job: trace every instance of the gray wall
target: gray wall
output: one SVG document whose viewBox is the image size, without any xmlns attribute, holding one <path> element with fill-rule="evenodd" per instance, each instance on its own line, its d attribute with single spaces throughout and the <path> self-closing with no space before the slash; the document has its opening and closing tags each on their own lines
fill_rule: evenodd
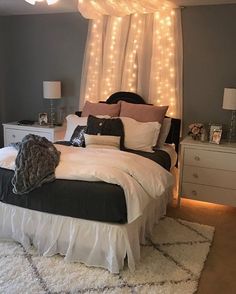
<svg viewBox="0 0 236 294">
<path fill-rule="evenodd" d="M 3 130 L 1 126 L 1 125 L 5 118 L 5 101 L 4 97 L 5 81 L 5 74 L 4 51 L 4 47 L 5 31 L 3 25 L 3 17 L 0 17 L 0 148 L 2 144 Z"/>
<path fill-rule="evenodd" d="M 225 87 L 236 87 L 236 5 L 216 5 L 214 6 L 209 6 L 189 7 L 182 10 L 182 19 L 184 43 L 184 120 L 185 134 L 188 124 L 195 121 L 209 123 L 207 122 L 221 123 L 225 124 L 229 123 L 231 115 L 231 111 L 222 109 L 222 105 L 223 91 Z"/>
<path fill-rule="evenodd" d="M 5 77 L 5 94 L 6 114 L 4 120 L 9 121 L 24 119 L 28 119 L 37 120 L 39 112 L 48 112 L 49 108 L 49 100 L 43 99 L 42 86 L 43 80 L 61 80 L 63 99 L 57 101 L 58 107 L 65 107 L 65 112 L 70 113 L 78 109 L 81 72 L 88 27 L 88 21 L 82 17 L 79 13 L 68 13 L 64 14 L 16 16 L 8 16 L 2 17 L 3 27 L 7 33 L 4 40 L 6 49 L 5 60 L 6 60 Z"/>
<path fill-rule="evenodd" d="M 81 17 L 79 13 L 68 13 L 66 14 L 19 16 L 6 16 L 0 18 L 0 41 L 0 63 L 0 121 L 9 121 L 27 118 L 36 119 L 39 112 L 48 111 L 49 104 L 42 96 L 42 80 L 62 80 L 64 98 L 59 102 L 66 107 L 66 113 L 72 112 L 78 108 L 81 71 L 88 25 L 88 21 Z M 222 123 L 227 124 L 230 119 L 231 112 L 222 109 L 223 88 L 228 87 L 236 87 L 236 64 L 235 60 L 236 52 L 236 5 L 217 5 L 211 6 L 188 7 L 182 10 L 183 35 L 184 39 L 184 111 L 183 120 L 185 132 L 188 124 L 194 121 Z M 4 57 L 3 45 L 5 45 L 6 53 Z M 6 68 L 2 65 L 5 60 Z"/>
</svg>

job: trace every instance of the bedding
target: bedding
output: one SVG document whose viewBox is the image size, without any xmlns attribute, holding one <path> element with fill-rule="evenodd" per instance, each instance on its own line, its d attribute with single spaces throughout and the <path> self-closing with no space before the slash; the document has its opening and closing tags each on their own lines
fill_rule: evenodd
<svg viewBox="0 0 236 294">
<path fill-rule="evenodd" d="M 87 126 L 87 123 L 88 117 L 80 117 L 74 114 L 69 114 L 66 118 L 66 130 L 64 138 L 64 141 L 70 141 L 71 138 L 75 130 L 78 125 L 81 126 Z M 108 115 L 99 115 L 95 117 L 102 118 L 110 118 L 110 116 Z"/>
<path fill-rule="evenodd" d="M 50 256 L 58 253 L 64 255 L 67 261 L 79 261 L 89 265 L 103 267 L 114 273 L 118 273 L 123 267 L 126 256 L 130 270 L 134 270 L 135 264 L 140 258 L 140 243 L 144 242 L 146 236 L 150 236 L 154 224 L 165 214 L 167 203 L 171 197 L 173 178 L 162 166 L 169 170 L 172 165 L 170 153 L 160 150 L 150 153 L 136 150 L 114 150 L 79 148 L 72 146 L 72 136 L 77 126 L 87 126 L 87 117 L 80 118 L 70 114 L 67 118 L 67 128 L 64 145 L 56 145 L 57 150 L 61 152 L 61 161 L 56 170 L 56 180 L 30 192 L 20 196 L 13 194 L 12 190 L 11 179 L 14 173 L 14 160 L 18 152 L 10 147 L 0 150 L 0 238 L 11 238 L 19 242 L 26 247 L 33 243 L 40 253 L 46 256 Z M 141 97 L 133 93 L 126 92 L 126 95 L 132 94 L 132 99 L 139 98 L 138 103 L 144 103 Z M 113 103 L 110 96 L 109 103 Z M 116 95 L 115 99 L 121 100 Z M 171 140 L 169 132 L 168 140 Z M 83 115 L 94 114 L 89 113 Z"/>
<path fill-rule="evenodd" d="M 78 125 L 81 126 L 85 126 L 87 125 L 87 121 L 88 117 L 78 117 L 77 115 L 71 114 L 66 117 L 66 130 L 64 138 L 64 141 L 70 141 L 71 138 L 75 130 Z"/>
<path fill-rule="evenodd" d="M 171 120 L 173 120 L 169 117 L 165 117 L 161 126 L 160 132 L 157 142 L 156 146 L 153 148 L 159 148 L 163 147 L 165 142 L 166 142 L 167 137 L 171 127 Z"/>
<path fill-rule="evenodd" d="M 121 117 L 124 126 L 124 130 L 125 134 L 124 141 L 125 148 L 130 149 L 143 151 L 150 152 L 154 152 L 153 148 L 156 144 L 158 136 L 160 131 L 161 125 L 159 122 L 145 122 L 147 123 L 140 122 L 128 117 Z"/>
<path fill-rule="evenodd" d="M 161 125 L 163 121 L 166 113 L 168 109 L 168 106 L 158 106 L 138 104 L 129 103 L 121 100 L 121 104 L 120 117 L 129 117 L 141 122 L 153 122 L 158 121 Z"/>
<path fill-rule="evenodd" d="M 117 185 L 122 187 L 124 192 L 127 210 L 127 222 L 129 223 L 136 219 L 142 214 L 143 210 L 149 202 L 151 198 L 156 199 L 169 187 L 173 184 L 173 179 L 171 174 L 162 167 L 151 160 L 135 154 L 118 150 L 93 149 L 77 148 L 69 146 L 55 145 L 57 150 L 61 152 L 60 162 L 55 171 L 56 179 L 67 180 L 95 182 L 103 181 L 104 182 Z M 4 157 L 4 160 L 1 160 L 1 149 L 0 152 L 0 167 L 14 170 L 15 164 L 14 158 L 15 150 L 11 147 L 6 147 L 8 150 L 8 155 Z M 5 162 L 9 163 L 7 165 L 1 164 Z M 11 158 L 11 160 L 6 159 L 6 157 Z"/>
<path fill-rule="evenodd" d="M 92 103 L 88 101 L 86 101 L 81 116 L 83 117 L 87 117 L 90 115 L 96 116 L 99 115 L 108 115 L 111 117 L 118 117 L 120 112 L 120 104 L 114 104 L 110 105 L 105 103 Z"/>
<path fill-rule="evenodd" d="M 70 139 L 69 143 L 72 143 L 70 144 L 76 147 L 85 147 L 85 140 L 84 135 L 87 129 L 87 125 L 83 126 L 78 125 L 75 129 Z"/>
<path fill-rule="evenodd" d="M 25 248 L 30 249 L 32 243 L 37 249 L 39 254 L 48 257 L 58 254 L 65 256 L 65 261 L 70 262 L 82 262 L 89 266 L 103 267 L 113 273 L 118 273 L 123 267 L 127 256 L 127 265 L 131 271 L 135 271 L 135 264 L 140 260 L 140 244 L 145 244 L 146 237 L 151 235 L 154 224 L 158 223 L 159 219 L 165 215 L 168 201 L 172 193 L 168 190 L 156 200 L 152 200 L 144 211 L 143 216 L 130 224 L 114 224 L 87 220 L 62 216 L 26 209 L 8 204 L 0 203 L 0 238 L 5 239 L 13 239 L 21 243 Z"/>
<path fill-rule="evenodd" d="M 60 156 L 60 152 L 54 147 L 53 143 L 47 140 L 46 138 L 31 134 L 29 134 L 23 138 L 22 142 L 13 145 L 18 151 L 15 161 L 15 171 L 14 175 L 12 179 L 13 189 L 13 193 L 21 195 L 27 193 L 38 187 L 55 179 L 55 167 L 59 164 Z"/>
<path fill-rule="evenodd" d="M 119 149 L 124 149 L 124 127 L 122 122 L 120 118 L 100 118 L 89 115 L 87 122 L 87 126 L 86 133 L 90 135 L 98 135 L 115 136 L 119 137 Z"/>
<path fill-rule="evenodd" d="M 94 148 L 111 149 L 115 149 L 120 150 L 120 137 L 116 136 L 106 135 L 94 135 L 84 134 L 86 148 Z"/>
</svg>

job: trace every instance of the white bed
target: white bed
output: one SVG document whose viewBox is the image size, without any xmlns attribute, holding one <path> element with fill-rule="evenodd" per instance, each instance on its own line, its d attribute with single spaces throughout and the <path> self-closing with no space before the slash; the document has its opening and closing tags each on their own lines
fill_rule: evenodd
<svg viewBox="0 0 236 294">
<path fill-rule="evenodd" d="M 172 199 L 173 177 L 161 166 L 150 174 L 149 182 L 146 183 L 147 187 L 143 187 L 142 176 L 140 174 L 140 189 L 144 191 L 139 197 L 147 200 L 134 205 L 140 208 L 137 210 L 132 207 L 133 198 L 137 191 L 132 193 L 133 186 L 123 188 L 128 191 L 126 195 L 128 218 L 127 224 L 114 224 L 88 220 L 52 214 L 28 209 L 0 202 L 0 239 L 12 239 L 21 243 L 25 248 L 29 248 L 33 244 L 41 255 L 47 256 L 51 256 L 55 254 L 60 254 L 64 256 L 66 261 L 82 262 L 89 266 L 96 266 L 104 268 L 113 273 L 117 273 L 123 268 L 126 257 L 128 266 L 132 272 L 135 268 L 135 264 L 140 260 L 140 244 L 145 243 L 146 238 L 150 237 L 154 225 L 165 215 L 168 202 Z M 170 155 L 171 161 L 171 168 L 173 171 L 176 161 L 177 155 L 172 146 L 167 145 L 162 148 Z M 103 174 L 99 174 L 96 166 L 91 179 L 85 178 L 83 172 L 80 176 L 85 180 L 94 180 L 95 174 L 98 180 L 103 180 L 108 177 L 109 171 Z M 68 174 L 73 177 L 73 170 L 66 170 L 59 165 L 56 175 L 60 178 L 68 178 L 64 175 Z M 0 167 L 14 169 L 14 154 L 9 160 L 5 161 L 6 165 Z M 148 165 L 151 160 L 144 158 L 147 162 L 143 161 L 143 165 L 147 171 L 149 167 Z M 149 189 L 153 185 L 153 193 L 147 196 L 145 191 Z M 111 174 L 111 183 L 118 184 L 117 179 Z M 162 179 L 159 185 L 154 183 L 157 183 L 156 172 Z M 131 173 L 131 181 L 136 176 L 134 170 Z M 123 151 L 113 151 L 109 150 L 110 155 L 114 152 L 119 152 L 125 156 Z M 131 155 L 136 161 L 138 155 Z M 157 165 L 152 162 L 150 165 L 150 171 L 152 166 Z M 70 158 L 70 152 L 65 157 Z M 86 152 L 92 157 L 91 156 L 91 151 Z M 61 152 L 65 147 L 60 147 Z M 109 160 L 107 160 L 109 169 Z M 149 178 L 147 173 L 146 177 Z"/>
</svg>

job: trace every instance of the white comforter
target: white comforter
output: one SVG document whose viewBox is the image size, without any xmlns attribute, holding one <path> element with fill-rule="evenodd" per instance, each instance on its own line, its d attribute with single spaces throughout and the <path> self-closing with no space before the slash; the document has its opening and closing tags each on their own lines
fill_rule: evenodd
<svg viewBox="0 0 236 294">
<path fill-rule="evenodd" d="M 152 198 L 156 198 L 163 194 L 163 192 L 173 184 L 173 179 L 171 174 L 159 165 L 149 159 L 130 153 L 117 150 L 103 149 L 91 149 L 70 147 L 61 145 L 55 145 L 57 149 L 61 152 L 60 162 L 55 173 L 57 179 L 96 181 L 102 181 L 119 185 L 124 189 L 126 200 L 128 216 L 128 223 L 130 223 L 141 215 L 144 209 Z M 0 148 L 0 167 L 15 170 L 15 159 L 18 152 L 12 147 Z"/>
</svg>

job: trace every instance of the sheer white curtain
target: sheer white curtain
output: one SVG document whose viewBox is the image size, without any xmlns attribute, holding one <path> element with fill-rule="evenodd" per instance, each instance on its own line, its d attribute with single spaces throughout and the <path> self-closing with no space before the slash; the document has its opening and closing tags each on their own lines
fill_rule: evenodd
<svg viewBox="0 0 236 294">
<path fill-rule="evenodd" d="M 148 0 L 140 1 L 127 0 L 115 1 L 110 0 L 88 1 L 79 0 L 79 10 L 84 16 L 92 19 L 89 24 L 89 28 L 83 66 L 80 97 L 80 108 L 83 107 L 85 100 L 96 102 L 101 100 L 105 100 L 113 93 L 117 91 L 129 91 L 138 93 L 145 98 L 146 102 L 156 105 L 169 105 L 168 114 L 173 117 L 181 117 L 182 111 L 182 43 L 181 20 L 179 11 L 166 1 L 153 1 Z"/>
</svg>

